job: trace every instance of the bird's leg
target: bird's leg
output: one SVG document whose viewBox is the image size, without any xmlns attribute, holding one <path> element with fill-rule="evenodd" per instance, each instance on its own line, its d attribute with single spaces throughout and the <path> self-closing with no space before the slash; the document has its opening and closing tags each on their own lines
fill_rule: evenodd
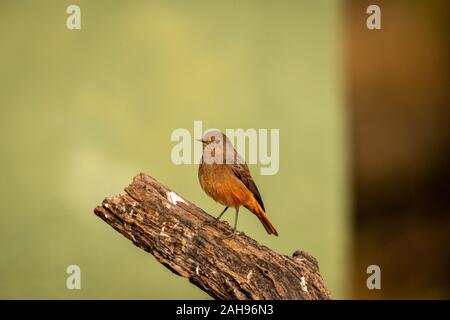
<svg viewBox="0 0 450 320">
<path fill-rule="evenodd" d="M 227 210 L 230 207 L 226 206 L 228 207 L 225 207 L 223 211 L 221 212 L 219 216 L 215 218 L 213 222 L 208 222 L 210 221 L 205 222 L 202 226 L 207 225 L 216 224 Z"/>
<path fill-rule="evenodd" d="M 230 207 L 226 206 L 219 216 L 215 219 L 215 222 L 218 222 L 223 215 L 227 210 L 227 209 Z"/>
<path fill-rule="evenodd" d="M 236 210 L 235 213 L 235 219 L 233 231 L 231 234 L 223 238 L 224 239 L 234 238 L 235 234 L 236 236 L 236 231 L 238 219 L 239 207 L 236 207 L 235 210 Z"/>
</svg>

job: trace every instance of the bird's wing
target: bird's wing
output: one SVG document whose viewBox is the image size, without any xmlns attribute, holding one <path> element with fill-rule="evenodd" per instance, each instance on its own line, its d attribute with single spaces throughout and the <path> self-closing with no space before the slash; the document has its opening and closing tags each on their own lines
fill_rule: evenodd
<svg viewBox="0 0 450 320">
<path fill-rule="evenodd" d="M 249 169 L 246 163 L 244 162 L 242 163 L 235 163 L 231 165 L 232 170 L 233 172 L 244 184 L 253 194 L 255 198 L 263 210 L 265 211 L 264 205 L 261 196 L 257 187 L 254 181 L 251 176 Z"/>
</svg>

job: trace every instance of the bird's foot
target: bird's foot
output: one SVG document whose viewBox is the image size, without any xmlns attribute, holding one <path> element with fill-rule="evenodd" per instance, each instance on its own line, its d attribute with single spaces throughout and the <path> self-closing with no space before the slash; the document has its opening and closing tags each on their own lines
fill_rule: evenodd
<svg viewBox="0 0 450 320">
<path fill-rule="evenodd" d="M 235 229 L 232 233 L 227 236 L 223 237 L 222 240 L 232 239 L 236 236 L 237 232 Z"/>
</svg>

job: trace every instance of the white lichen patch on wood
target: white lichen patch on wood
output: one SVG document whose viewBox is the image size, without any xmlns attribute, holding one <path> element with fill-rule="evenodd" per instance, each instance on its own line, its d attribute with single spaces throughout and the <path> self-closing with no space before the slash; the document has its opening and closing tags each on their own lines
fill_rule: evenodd
<svg viewBox="0 0 450 320">
<path fill-rule="evenodd" d="M 196 275 L 198 276 L 199 275 L 199 271 L 200 271 L 199 265 L 197 265 L 196 270 Z"/>
<path fill-rule="evenodd" d="M 181 197 L 174 192 L 172 190 L 171 192 L 167 192 L 167 198 L 172 204 L 177 205 L 178 202 L 182 202 L 186 204 L 188 203 Z"/>
<path fill-rule="evenodd" d="M 254 271 L 250 270 L 246 277 L 247 281 L 248 282 L 249 282 L 253 273 L 253 272 Z"/>
<path fill-rule="evenodd" d="M 307 289 L 306 281 L 304 276 L 302 276 L 300 280 L 301 280 L 300 283 L 302 291 L 307 292 L 308 292 L 308 287 Z"/>
<path fill-rule="evenodd" d="M 159 236 L 166 237 L 170 238 L 170 236 L 164 232 L 165 227 L 163 226 L 159 234 Z"/>
</svg>

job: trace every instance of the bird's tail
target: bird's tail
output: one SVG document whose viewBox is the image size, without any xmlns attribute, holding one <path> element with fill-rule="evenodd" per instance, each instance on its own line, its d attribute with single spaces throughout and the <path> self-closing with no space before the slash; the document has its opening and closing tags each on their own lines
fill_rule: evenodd
<svg viewBox="0 0 450 320">
<path fill-rule="evenodd" d="M 275 236 L 279 236 L 277 231 L 270 221 L 267 215 L 256 200 L 257 199 L 253 199 L 249 205 L 245 205 L 245 207 L 257 216 L 263 225 L 268 234 L 274 234 Z"/>
</svg>

